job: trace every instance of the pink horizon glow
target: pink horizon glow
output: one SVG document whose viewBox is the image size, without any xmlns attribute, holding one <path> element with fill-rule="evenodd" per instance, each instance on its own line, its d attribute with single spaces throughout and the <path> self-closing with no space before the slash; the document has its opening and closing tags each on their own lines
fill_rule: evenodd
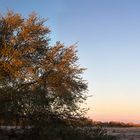
<svg viewBox="0 0 140 140">
<path fill-rule="evenodd" d="M 89 118 L 93 120 L 94 121 L 109 122 L 113 121 L 114 122 L 118 122 L 131 123 L 140 124 L 140 118 L 139 120 L 140 116 L 140 115 L 138 116 L 132 115 L 126 116 L 128 115 L 108 115 L 100 114 L 96 114 L 92 115 L 94 114 L 89 114 Z"/>
</svg>

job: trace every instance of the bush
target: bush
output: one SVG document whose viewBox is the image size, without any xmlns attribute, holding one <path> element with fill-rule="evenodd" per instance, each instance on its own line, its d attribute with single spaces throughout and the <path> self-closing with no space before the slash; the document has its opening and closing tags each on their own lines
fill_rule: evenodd
<svg viewBox="0 0 140 140">
<path fill-rule="evenodd" d="M 49 126 L 41 129 L 37 128 L 39 129 L 26 130 L 22 135 L 22 140 L 28 140 L 32 139 L 37 140 L 69 140 L 114 140 L 118 139 L 114 136 L 112 136 L 108 135 L 106 130 L 100 127 L 96 128 L 89 127 L 85 128 L 79 127 L 81 128 L 69 127 L 64 127 L 60 126 L 56 127 Z"/>
</svg>

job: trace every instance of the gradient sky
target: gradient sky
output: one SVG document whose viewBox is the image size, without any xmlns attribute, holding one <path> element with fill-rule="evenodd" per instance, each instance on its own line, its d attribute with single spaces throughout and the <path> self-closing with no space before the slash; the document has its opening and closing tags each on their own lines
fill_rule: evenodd
<svg viewBox="0 0 140 140">
<path fill-rule="evenodd" d="M 89 116 L 95 120 L 108 121 L 110 120 L 140 123 L 140 1 L 138 0 L 0 0 L 0 12 L 4 13 L 8 9 L 16 11 L 14 12 L 19 12 L 25 16 L 26 16 L 33 11 L 35 11 L 41 16 L 48 19 L 47 26 L 49 26 L 52 31 L 51 36 L 51 42 L 52 44 L 58 40 L 67 45 L 71 45 L 78 41 L 78 54 L 80 59 L 79 61 L 82 66 L 88 68 L 83 77 L 88 81 L 89 85 L 89 94 L 93 96 L 87 100 L 87 105 L 90 109 L 89 113 L 88 111 Z"/>
</svg>

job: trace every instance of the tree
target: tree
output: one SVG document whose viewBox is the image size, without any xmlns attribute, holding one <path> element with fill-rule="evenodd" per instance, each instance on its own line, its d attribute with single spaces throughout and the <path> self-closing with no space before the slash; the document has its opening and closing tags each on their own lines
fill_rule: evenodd
<svg viewBox="0 0 140 140">
<path fill-rule="evenodd" d="M 12 122 L 21 123 L 26 122 L 27 125 L 34 125 L 38 124 L 42 122 L 50 123 L 54 121 L 63 121 L 63 122 L 81 117 L 83 114 L 80 104 L 86 99 L 87 83 L 82 79 L 82 74 L 85 69 L 80 67 L 78 63 L 78 58 L 76 52 L 76 46 L 74 45 L 67 47 L 62 43 L 58 42 L 53 46 L 49 45 L 49 37 L 50 29 L 44 25 L 46 20 L 38 17 L 35 13 L 30 14 L 26 19 L 21 15 L 12 11 L 8 11 L 6 15 L 1 15 L 0 20 L 0 106 L 0 116 L 1 120 L 6 121 L 11 120 Z"/>
<path fill-rule="evenodd" d="M 32 139 L 37 140 L 52 140 L 56 139 L 67 140 L 79 139 L 84 140 L 100 140 L 98 139 L 107 140 L 113 140 L 114 136 L 108 136 L 106 132 L 99 128 L 93 130 L 92 128 L 81 129 L 82 126 L 89 125 L 91 122 L 83 117 L 85 112 L 79 105 L 86 99 L 87 85 L 86 80 L 83 80 L 82 75 L 85 69 L 80 67 L 78 63 L 78 58 L 76 52 L 76 46 L 74 45 L 67 47 L 58 41 L 54 46 L 49 45 L 49 35 L 50 31 L 48 27 L 44 26 L 46 20 L 38 17 L 35 13 L 30 14 L 26 19 L 20 14 L 8 11 L 6 15 L 1 15 L 0 18 L 0 123 L 7 124 L 22 125 L 31 126 L 31 129 L 25 129 L 20 133 L 15 133 L 14 130 L 10 132 L 5 130 L 1 130 L 0 135 L 10 139 L 18 139 L 28 140 Z M 78 128 L 74 125 L 80 126 Z"/>
</svg>

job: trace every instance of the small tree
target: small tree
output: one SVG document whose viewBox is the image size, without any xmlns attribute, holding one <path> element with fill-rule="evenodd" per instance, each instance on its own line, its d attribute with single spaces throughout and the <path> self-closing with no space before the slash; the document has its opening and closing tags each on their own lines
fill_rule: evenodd
<svg viewBox="0 0 140 140">
<path fill-rule="evenodd" d="M 76 118 L 81 117 L 83 112 L 79 105 L 86 99 L 85 93 L 87 90 L 87 83 L 82 79 L 81 75 L 85 69 L 80 67 L 77 62 L 78 58 L 76 54 L 76 46 L 74 45 L 66 47 L 62 43 L 58 42 L 53 46 L 49 46 L 49 36 L 50 30 L 44 24 L 45 20 L 41 18 L 37 17 L 37 15 L 33 13 L 28 16 L 28 18 L 23 18 L 20 14 L 10 11 L 5 15 L 1 15 L 0 20 L 0 111 L 0 119 L 6 121 L 11 120 L 15 122 L 21 123 L 25 122 L 29 125 L 37 125 L 42 122 L 50 123 L 55 121 L 59 122 L 63 121 L 64 122 Z"/>
</svg>

